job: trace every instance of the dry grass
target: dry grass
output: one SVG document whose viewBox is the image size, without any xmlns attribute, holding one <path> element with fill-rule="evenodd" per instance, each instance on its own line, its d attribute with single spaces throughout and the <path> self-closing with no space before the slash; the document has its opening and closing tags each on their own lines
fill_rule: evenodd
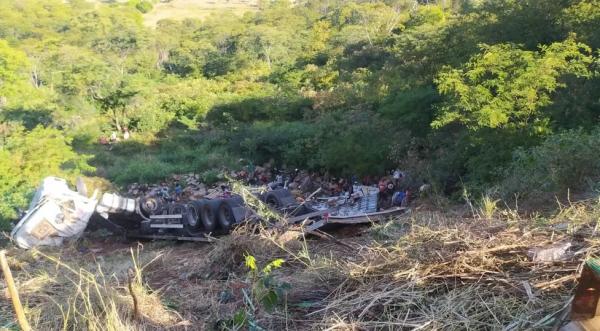
<svg viewBox="0 0 600 331">
<path fill-rule="evenodd" d="M 188 330 L 235 329 L 230 319 L 241 311 L 253 317 L 252 322 L 266 330 L 391 330 L 412 329 L 429 330 L 552 329 L 558 322 L 571 297 L 581 263 L 588 256 L 598 254 L 597 224 L 600 214 L 600 204 L 594 200 L 562 207 L 554 217 L 521 219 L 516 211 L 497 209 L 493 220 L 429 211 L 416 211 L 412 215 L 369 227 L 353 227 L 335 231 L 336 241 L 307 237 L 281 243 L 274 232 L 248 227 L 242 228 L 210 245 L 194 243 L 147 243 L 138 253 L 135 244 L 132 257 L 129 245 L 95 242 L 83 242 L 59 249 L 40 252 L 10 251 L 11 263 L 28 310 L 28 318 L 39 329 L 111 329 L 115 330 L 184 329 Z M 244 263 L 244 256 L 249 254 L 255 257 L 260 266 L 281 257 L 286 263 L 272 273 L 275 281 L 290 284 L 276 310 L 270 310 L 247 296 L 252 280 Z M 530 249 L 567 241 L 572 243 L 571 252 L 564 261 L 549 263 L 532 263 Z M 140 304 L 140 317 L 136 319 L 127 285 L 128 269 L 138 270 L 132 279 Z M 4 300 L 0 305 L 4 317 L 1 322 L 8 327 L 12 321 L 9 303 Z"/>
<path fill-rule="evenodd" d="M 170 310 L 163 305 L 159 294 L 151 290 L 146 284 L 143 278 L 144 269 L 153 262 L 150 258 L 156 259 L 160 257 L 160 252 L 141 255 L 139 250 L 125 248 L 105 254 L 81 253 L 80 247 L 72 246 L 56 250 L 11 251 L 9 261 L 19 284 L 21 298 L 27 308 L 27 316 L 34 330 L 155 330 L 182 325 L 182 320 L 175 311 Z M 14 321 L 6 315 L 1 319 L 4 328 L 14 328 Z M 3 301 L 1 305 L 3 313 L 11 312 L 10 302 Z M 134 308 L 134 296 L 137 308 Z"/>
<path fill-rule="evenodd" d="M 232 13 L 237 15 L 241 15 L 246 12 L 258 10 L 258 0 L 173 0 L 168 2 L 160 2 L 155 5 L 152 11 L 144 15 L 144 24 L 148 26 L 156 26 L 157 22 L 163 19 L 167 19 L 182 20 L 188 18 L 195 18 L 202 19 L 212 14 L 226 12 Z"/>
<path fill-rule="evenodd" d="M 548 317 L 562 309 L 570 294 L 581 256 L 557 265 L 540 265 L 531 263 L 527 255 L 528 249 L 542 244 L 567 239 L 560 234 L 551 239 L 551 233 L 521 230 L 517 227 L 500 226 L 487 228 L 445 220 L 442 224 L 424 227 L 418 224 L 426 220 L 416 222 L 405 236 L 391 245 L 365 247 L 359 262 L 347 264 L 348 281 L 336 291 L 335 295 L 319 313 L 323 316 L 322 325 L 334 323 L 325 316 L 336 316 L 337 322 L 357 328 L 401 327 L 431 329 L 524 329 L 534 327 L 551 327 L 554 319 Z M 533 293 L 531 297 L 527 295 L 527 288 L 531 288 Z"/>
</svg>

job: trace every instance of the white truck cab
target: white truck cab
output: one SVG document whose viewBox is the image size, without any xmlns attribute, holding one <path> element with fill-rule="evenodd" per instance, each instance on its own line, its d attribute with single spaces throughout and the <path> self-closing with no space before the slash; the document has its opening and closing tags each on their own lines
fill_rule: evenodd
<svg viewBox="0 0 600 331">
<path fill-rule="evenodd" d="M 46 177 L 37 190 L 27 212 L 11 232 L 11 237 L 19 247 L 27 249 L 38 246 L 58 246 L 62 244 L 65 238 L 77 238 L 83 233 L 92 215 L 96 212 L 104 218 L 108 218 L 110 213 L 119 213 L 130 214 L 136 212 L 137 205 L 135 200 L 122 197 L 113 193 L 104 193 L 99 202 L 97 198 L 98 191 L 94 192 L 92 196 L 88 198 L 86 186 L 80 178 L 77 182 L 77 191 L 70 190 L 66 179 L 54 177 Z"/>
<path fill-rule="evenodd" d="M 86 227 L 91 216 L 94 212 L 98 201 L 96 199 L 97 192 L 90 198 L 78 192 L 70 190 L 65 179 L 54 177 L 47 177 L 42 182 L 30 204 L 29 209 L 25 215 L 18 223 L 11 233 L 11 236 L 18 246 L 22 248 L 30 248 L 42 245 L 57 246 L 62 244 L 64 238 L 79 236 Z"/>
</svg>

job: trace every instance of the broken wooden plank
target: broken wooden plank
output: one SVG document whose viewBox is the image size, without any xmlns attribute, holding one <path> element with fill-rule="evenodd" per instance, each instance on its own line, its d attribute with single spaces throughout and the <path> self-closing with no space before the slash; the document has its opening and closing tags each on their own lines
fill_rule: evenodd
<svg viewBox="0 0 600 331">
<path fill-rule="evenodd" d="M 324 220 L 320 220 L 312 223 L 303 229 L 307 233 L 311 233 L 316 230 L 324 226 L 324 225 L 328 223 Z"/>
<path fill-rule="evenodd" d="M 5 250 L 0 250 L 0 263 L 1 267 L 7 287 L 17 318 L 18 323 L 20 327 L 23 331 L 27 331 L 32 330 L 26 318 L 24 310 L 20 300 L 19 294 L 16 286 L 5 254 Z"/>
</svg>

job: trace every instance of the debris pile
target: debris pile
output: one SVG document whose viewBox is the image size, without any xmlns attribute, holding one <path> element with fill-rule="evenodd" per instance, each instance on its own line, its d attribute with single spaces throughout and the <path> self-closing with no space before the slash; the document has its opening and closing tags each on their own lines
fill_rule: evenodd
<svg viewBox="0 0 600 331">
<path fill-rule="evenodd" d="M 143 269 L 142 285 L 162 291 L 135 291 L 143 297 L 141 301 L 155 304 L 140 306 L 142 316 L 163 315 L 157 329 L 185 327 L 183 323 L 202 329 L 214 329 L 221 323 L 231 326 L 240 310 L 253 324 L 267 330 L 294 329 L 364 330 L 379 329 L 460 330 L 546 330 L 557 329 L 569 320 L 570 305 L 582 264 L 600 252 L 596 226 L 600 215 L 600 202 L 589 204 L 581 203 L 563 209 L 558 216 L 537 219 L 521 218 L 516 212 L 504 211 L 499 218 L 485 219 L 463 213 L 416 210 L 412 214 L 368 227 L 348 227 L 353 233 L 335 232 L 335 238 L 316 239 L 304 235 L 281 244 L 272 231 L 260 231 L 252 225 L 236 228 L 230 236 L 219 237 L 214 246 L 191 244 L 170 246 L 157 243 L 145 243 L 141 258 Z M 40 269 L 55 273 L 64 271 L 32 260 L 37 254 L 25 257 L 25 251 L 19 251 L 22 268 L 16 268 L 19 281 L 24 284 L 24 303 L 46 303 L 31 306 L 40 316 L 37 329 L 51 329 L 63 322 L 57 315 L 54 301 L 69 303 L 65 294 L 78 293 L 79 282 L 49 280 Z M 115 279 L 126 280 L 131 253 L 128 246 L 120 246 L 111 240 L 103 246 L 82 250 L 71 246 L 61 247 L 61 261 L 76 266 L 77 260 L 88 264 L 91 276 L 98 260 L 106 261 L 100 270 Z M 257 265 L 264 266 L 278 258 L 286 262 L 269 276 L 269 284 L 286 284 L 276 306 L 267 307 L 251 294 L 257 280 L 244 264 L 244 258 L 250 255 L 254 257 Z M 121 286 L 107 288 L 120 306 L 117 316 L 128 322 L 134 316 L 129 293 Z M 166 310 L 160 302 L 170 302 L 177 312 Z M 44 281 L 43 286 L 34 285 L 38 281 Z M 0 308 L 9 309 L 6 301 Z"/>
<path fill-rule="evenodd" d="M 190 174 L 174 175 L 159 183 L 151 184 L 144 184 L 134 183 L 128 186 L 126 192 L 127 196 L 135 198 L 140 197 L 162 195 L 178 201 L 185 201 L 198 200 L 204 198 L 214 198 L 222 194 L 225 183 L 221 182 L 213 185 L 207 185 L 202 182 L 199 174 L 188 173 Z"/>
<path fill-rule="evenodd" d="M 355 199 L 359 196 L 367 196 L 378 195 L 384 209 L 395 205 L 399 205 L 408 197 L 410 188 L 414 183 L 409 182 L 406 174 L 398 170 L 393 171 L 391 176 L 383 176 L 377 179 L 369 177 L 359 179 L 355 176 L 346 177 L 336 177 L 326 174 L 296 169 L 292 171 L 276 170 L 268 163 L 262 166 L 246 166 L 239 172 L 223 173 L 218 176 L 221 180 L 212 184 L 204 183 L 200 175 L 193 173 L 174 175 L 158 183 L 152 184 L 143 184 L 135 183 L 128 186 L 126 192 L 126 196 L 134 198 L 152 196 L 158 196 L 164 198 L 168 201 L 180 201 L 184 202 L 206 198 L 211 199 L 219 197 L 229 190 L 229 179 L 233 179 L 255 189 L 264 191 L 285 188 L 291 191 L 293 195 L 301 200 L 311 197 L 325 197 L 331 202 L 340 197 L 344 199 Z M 371 206 L 364 206 L 358 209 L 373 209 L 374 201 L 369 201 Z M 313 193 L 318 191 L 317 196 Z"/>
</svg>

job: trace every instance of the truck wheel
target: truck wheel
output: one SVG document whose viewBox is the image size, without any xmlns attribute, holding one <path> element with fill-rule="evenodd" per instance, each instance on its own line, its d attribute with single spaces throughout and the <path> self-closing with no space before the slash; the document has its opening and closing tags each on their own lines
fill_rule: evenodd
<svg viewBox="0 0 600 331">
<path fill-rule="evenodd" d="M 193 201 L 187 205 L 187 213 L 183 218 L 184 234 L 192 236 L 196 236 L 202 233 L 202 228 L 201 215 L 200 217 L 202 204 L 200 201 Z"/>
<path fill-rule="evenodd" d="M 209 232 L 215 230 L 217 223 L 217 212 L 216 210 L 219 202 L 219 200 L 208 200 L 204 201 L 201 209 L 201 220 L 204 227 L 205 231 Z"/>
<path fill-rule="evenodd" d="M 185 217 L 187 213 L 187 209 L 185 205 L 183 204 L 171 204 L 173 205 L 169 206 L 169 214 L 172 215 L 178 215 L 176 214 L 182 215 L 182 219 L 185 218 Z"/>
<path fill-rule="evenodd" d="M 163 205 L 160 200 L 154 197 L 145 197 L 140 200 L 140 204 L 141 210 L 145 217 L 149 217 L 156 214 L 162 209 Z"/>
<path fill-rule="evenodd" d="M 236 217 L 235 215 L 234 208 L 242 206 L 243 202 L 242 198 L 232 198 L 223 200 L 219 205 L 217 212 L 217 219 L 220 227 L 222 231 L 229 232 L 233 224 L 237 223 Z"/>
<path fill-rule="evenodd" d="M 295 204 L 295 200 L 291 193 L 286 189 L 279 189 L 268 192 L 264 198 L 266 204 L 273 208 L 277 209 L 281 209 L 289 206 Z"/>
<path fill-rule="evenodd" d="M 154 232 L 150 225 L 151 225 L 151 222 L 149 221 L 142 221 L 140 225 L 140 232 L 145 235 L 148 235 L 153 233 Z"/>
<path fill-rule="evenodd" d="M 281 200 L 277 195 L 272 192 L 270 192 L 265 195 L 265 203 L 270 207 L 274 209 L 278 209 L 282 208 L 282 204 L 283 205 Z"/>
</svg>

